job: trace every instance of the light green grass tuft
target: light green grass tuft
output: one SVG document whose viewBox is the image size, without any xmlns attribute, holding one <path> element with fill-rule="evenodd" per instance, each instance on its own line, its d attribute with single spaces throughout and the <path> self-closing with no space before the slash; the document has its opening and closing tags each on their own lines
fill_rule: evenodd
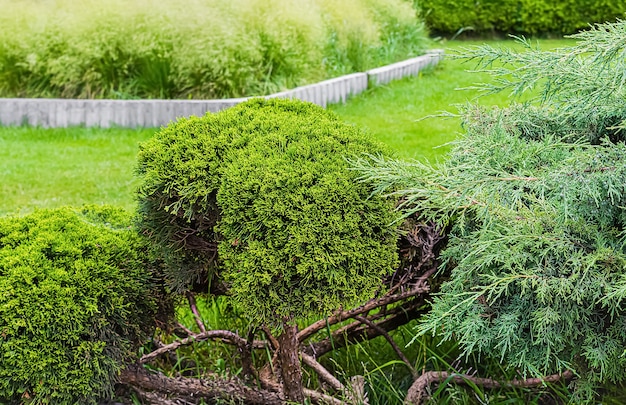
<svg viewBox="0 0 626 405">
<path fill-rule="evenodd" d="M 265 94 L 416 55 L 422 52 L 429 42 L 423 25 L 417 17 L 416 11 L 408 0 L 348 0 L 340 2 L 325 0 L 190 0 L 183 2 L 172 0 L 101 1 L 84 0 L 78 5 L 70 0 L 0 0 L 0 97 L 127 98 L 222 98 Z"/>
</svg>

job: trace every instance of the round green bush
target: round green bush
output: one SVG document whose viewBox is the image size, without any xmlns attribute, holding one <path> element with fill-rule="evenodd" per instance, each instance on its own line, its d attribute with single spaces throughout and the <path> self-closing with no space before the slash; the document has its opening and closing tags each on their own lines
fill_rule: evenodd
<svg viewBox="0 0 626 405">
<path fill-rule="evenodd" d="M 153 330 L 154 320 L 164 299 L 157 290 L 149 262 L 147 246 L 129 226 L 130 216 L 119 209 L 90 207 L 80 211 L 68 208 L 38 211 L 23 217 L 15 216 L 0 218 L 0 401 L 42 404 L 52 403 L 57 404 L 95 403 L 96 399 L 111 396 L 117 374 L 136 346 Z"/>
<path fill-rule="evenodd" d="M 396 235 L 392 224 L 396 218 L 392 203 L 380 197 L 370 197 L 371 188 L 357 180 L 357 173 L 348 170 L 347 157 L 369 153 L 383 153 L 382 149 L 354 126 L 340 122 L 334 114 L 312 104 L 299 101 L 256 99 L 219 113 L 197 118 L 183 119 L 163 129 L 143 147 L 139 157 L 139 172 L 143 181 L 140 191 L 141 223 L 146 233 L 162 244 L 185 253 L 177 270 L 169 272 L 168 279 L 174 288 L 182 291 L 218 278 L 227 282 L 233 298 L 258 322 L 274 323 L 288 318 L 324 313 L 343 305 L 351 305 L 371 297 L 380 285 L 381 277 L 392 269 L 396 261 Z"/>
</svg>

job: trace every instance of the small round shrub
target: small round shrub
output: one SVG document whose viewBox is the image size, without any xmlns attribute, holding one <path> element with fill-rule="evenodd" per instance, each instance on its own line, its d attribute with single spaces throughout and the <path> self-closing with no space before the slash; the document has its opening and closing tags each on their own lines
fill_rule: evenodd
<svg viewBox="0 0 626 405">
<path fill-rule="evenodd" d="M 24 217 L 14 216 L 0 218 L 0 403 L 69 404 L 95 403 L 97 399 L 111 396 L 117 374 L 136 346 L 151 332 L 160 307 L 165 301 L 159 292 L 148 260 L 149 254 L 147 245 L 129 226 L 130 216 L 119 209 L 90 207 L 80 211 L 68 208 L 37 211 Z"/>
<path fill-rule="evenodd" d="M 396 235 L 392 224 L 396 218 L 392 203 L 378 196 L 370 197 L 371 188 L 357 180 L 357 174 L 349 170 L 346 157 L 368 153 L 383 153 L 382 148 L 353 126 L 340 122 L 334 114 L 312 104 L 299 101 L 256 99 L 219 113 L 197 118 L 182 119 L 161 130 L 155 137 L 143 146 L 139 156 L 139 170 L 143 183 L 140 189 L 141 224 L 146 233 L 162 244 L 185 253 L 185 265 L 167 275 L 174 289 L 182 291 L 207 282 L 217 275 L 228 283 L 232 296 L 257 322 L 274 323 L 288 318 L 324 313 L 340 306 L 354 304 L 372 296 L 381 283 L 381 277 L 392 269 L 396 261 Z"/>
</svg>

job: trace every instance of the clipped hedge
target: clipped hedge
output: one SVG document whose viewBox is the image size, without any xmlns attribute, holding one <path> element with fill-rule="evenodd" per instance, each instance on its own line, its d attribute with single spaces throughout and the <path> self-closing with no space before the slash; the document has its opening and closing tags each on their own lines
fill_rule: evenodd
<svg viewBox="0 0 626 405">
<path fill-rule="evenodd" d="M 396 217 L 391 203 L 378 196 L 369 198 L 372 189 L 357 180 L 357 174 L 349 170 L 345 158 L 366 153 L 381 153 L 382 149 L 355 127 L 341 122 L 334 114 L 314 104 L 290 100 L 267 100 L 255 99 L 219 113 L 180 120 L 163 129 L 151 140 L 143 145 L 139 156 L 141 226 L 158 243 L 187 254 L 167 276 L 173 288 L 181 292 L 218 277 L 227 281 L 233 298 L 255 321 L 273 324 L 287 318 L 326 313 L 342 305 L 349 306 L 369 298 L 380 287 L 382 276 L 391 271 L 397 259 L 395 226 L 391 224 Z"/>
<path fill-rule="evenodd" d="M 153 330 L 155 320 L 167 301 L 156 287 L 146 245 L 129 226 L 130 216 L 119 209 L 90 207 L 80 211 L 68 208 L 37 211 L 24 217 L 14 216 L 0 218 L 0 403 L 69 404 L 95 403 L 97 399 L 111 396 L 117 373 L 136 347 Z"/>
<path fill-rule="evenodd" d="M 561 0 L 557 1 L 539 0 L 416 0 L 417 4 L 421 9 L 428 27 L 434 32 L 446 35 L 451 35 L 463 30 L 475 33 L 492 33 L 533 35 L 544 34 L 571 34 L 586 28 L 593 23 L 602 23 L 624 17 L 626 12 L 626 0 Z"/>
</svg>

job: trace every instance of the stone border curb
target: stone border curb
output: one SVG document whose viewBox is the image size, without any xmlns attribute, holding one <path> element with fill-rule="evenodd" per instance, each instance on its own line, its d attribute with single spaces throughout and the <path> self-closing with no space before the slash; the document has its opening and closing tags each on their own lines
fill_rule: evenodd
<svg viewBox="0 0 626 405">
<path fill-rule="evenodd" d="M 0 124 L 5 125 L 28 125 L 46 127 L 60 127 L 79 126 L 107 128 L 113 126 L 130 128 L 143 127 L 160 127 L 180 117 L 193 115 L 201 116 L 208 112 L 216 112 L 233 106 L 250 98 L 240 98 L 209 100 L 113 100 L 99 99 L 89 100 L 67 99 L 38 99 L 10 98 L 0 99 Z M 312 102 L 324 107 L 333 103 L 345 102 L 350 97 L 358 94 L 373 86 L 386 84 L 393 80 L 417 74 L 426 67 L 435 66 L 443 59 L 444 51 L 439 49 L 429 51 L 424 55 L 361 73 L 355 73 L 265 96 L 265 98 L 295 98 Z"/>
<path fill-rule="evenodd" d="M 444 51 L 440 49 L 436 49 L 427 52 L 425 55 L 385 66 L 373 69 L 366 72 L 368 76 L 368 80 L 371 86 L 386 84 L 394 80 L 400 79 L 404 77 L 417 75 L 423 69 L 437 64 L 444 58 Z"/>
</svg>

